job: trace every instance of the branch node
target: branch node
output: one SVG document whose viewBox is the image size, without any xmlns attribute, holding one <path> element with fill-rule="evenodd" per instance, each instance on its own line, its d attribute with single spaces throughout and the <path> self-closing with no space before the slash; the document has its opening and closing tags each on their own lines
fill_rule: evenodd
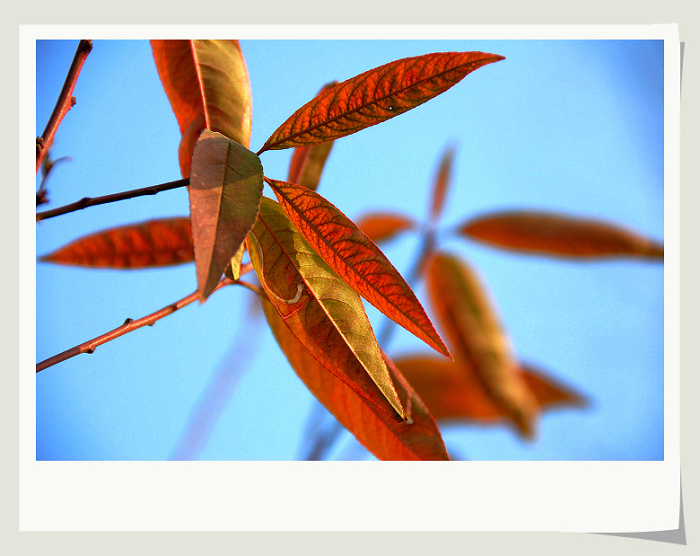
<svg viewBox="0 0 700 556">
<path fill-rule="evenodd" d="M 133 319 L 129 318 L 127 318 L 124 322 L 122 326 L 127 326 L 133 322 Z"/>
</svg>

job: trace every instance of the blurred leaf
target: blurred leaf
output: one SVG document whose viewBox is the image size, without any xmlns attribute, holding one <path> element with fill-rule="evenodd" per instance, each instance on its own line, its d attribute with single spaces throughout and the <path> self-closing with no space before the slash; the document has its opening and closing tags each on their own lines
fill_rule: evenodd
<svg viewBox="0 0 700 556">
<path fill-rule="evenodd" d="M 411 408 L 411 423 L 388 416 L 386 411 L 382 411 L 334 375 L 328 372 L 290 332 L 284 321 L 268 300 L 264 298 L 263 307 L 268 321 L 277 341 L 296 373 L 319 401 L 372 453 L 381 460 L 449 460 L 448 456 L 438 428 L 427 409 L 412 389 L 399 379 L 399 372 L 387 358 L 386 363 L 403 405 Z"/>
<path fill-rule="evenodd" d="M 533 435 L 538 410 L 536 401 L 524 382 L 511 352 L 509 339 L 501 327 L 498 317 L 476 275 L 465 263 L 449 255 L 439 253 L 434 255 L 427 265 L 428 292 L 439 321 L 447 335 L 456 361 L 469 363 L 474 368 L 490 398 L 513 422 L 527 438 Z"/>
<path fill-rule="evenodd" d="M 446 193 L 451 180 L 451 174 L 455 152 L 453 148 L 445 150 L 435 179 L 432 198 L 432 203 L 429 218 L 430 222 L 436 222 L 441 214 L 444 204 Z"/>
<path fill-rule="evenodd" d="M 318 255 L 306 242 L 278 204 L 263 197 L 258 218 L 248 238 L 248 248 L 251 260 L 265 292 L 291 332 L 324 367 L 372 403 L 393 417 L 405 415 L 360 298 Z"/>
<path fill-rule="evenodd" d="M 313 190 L 317 190 L 325 164 L 333 145 L 333 141 L 329 141 L 323 143 L 295 148 L 291 158 L 287 181 L 294 183 Z M 324 86 L 319 92 L 320 94 L 336 85 L 336 80 Z"/>
<path fill-rule="evenodd" d="M 308 242 L 330 267 L 356 291 L 379 310 L 442 354 L 449 356 L 449 352 L 437 333 L 420 303 L 409 286 L 377 246 L 349 219 L 327 200 L 315 192 L 294 184 L 264 178 L 271 187 L 287 215 Z"/>
<path fill-rule="evenodd" d="M 190 222 L 189 218 L 178 217 L 155 220 L 105 230 L 79 239 L 39 259 L 41 261 L 67 265 L 122 269 L 133 269 L 181 264 L 193 261 L 194 257 Z"/>
<path fill-rule="evenodd" d="M 270 150 L 309 145 L 339 138 L 377 124 L 407 111 L 433 98 L 462 80 L 466 75 L 484 65 L 501 60 L 502 56 L 477 52 L 450 52 L 429 54 L 394 61 L 368 71 L 336 85 L 322 93 L 299 109 L 275 131 L 258 153 Z"/>
<path fill-rule="evenodd" d="M 633 257 L 659 259 L 664 260 L 664 245 L 625 229 L 605 222 L 585 219 L 579 219 L 552 213 L 511 211 L 496 213 L 471 220 L 459 229 L 462 234 L 487 244 L 509 250 L 535 254 L 582 258 L 611 257 Z"/>
<path fill-rule="evenodd" d="M 410 356 L 396 358 L 395 363 L 409 382 L 420 396 L 436 420 L 460 420 L 487 423 L 508 419 L 506 413 L 492 399 L 472 366 L 461 361 L 455 362 L 428 356 Z M 550 408 L 554 406 L 585 406 L 585 399 L 575 392 L 555 382 L 539 371 L 521 365 L 518 371 L 537 401 L 540 409 Z"/>
<path fill-rule="evenodd" d="M 165 91 L 177 119 L 182 136 L 179 155 L 181 171 L 184 178 L 189 177 L 192 151 L 202 129 L 219 132 L 247 148 L 250 143 L 252 103 L 248 72 L 238 41 L 232 40 L 152 40 L 151 44 L 156 67 Z"/>
<path fill-rule="evenodd" d="M 240 248 L 257 215 L 263 187 L 263 169 L 257 156 L 236 142 L 218 133 L 204 130 L 194 149 L 189 191 L 191 216 L 198 287 L 201 301 L 205 300 L 215 288 L 228 263 Z"/>
<path fill-rule="evenodd" d="M 396 214 L 377 212 L 362 216 L 357 222 L 357 226 L 375 243 L 390 239 L 402 232 L 416 227 L 416 223 L 411 218 Z"/>
</svg>

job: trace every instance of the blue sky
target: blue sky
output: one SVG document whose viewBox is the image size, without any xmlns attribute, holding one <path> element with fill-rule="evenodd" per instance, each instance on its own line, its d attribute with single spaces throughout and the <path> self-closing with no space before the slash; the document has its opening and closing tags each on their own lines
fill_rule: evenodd
<svg viewBox="0 0 700 556">
<path fill-rule="evenodd" d="M 449 144 L 457 147 L 453 178 L 442 220 L 445 230 L 483 212 L 515 208 L 553 210 L 615 222 L 662 241 L 664 233 L 663 41 L 241 41 L 254 93 L 251 150 L 257 150 L 274 130 L 326 82 L 345 79 L 397 58 L 439 51 L 480 50 L 504 55 L 507 59 L 477 70 L 444 94 L 406 114 L 335 142 L 319 191 L 354 220 L 369 210 L 389 210 L 424 219 L 438 159 Z M 201 398 L 216 383 L 221 412 L 199 457 L 216 460 L 288 460 L 303 456 L 306 427 L 315 402 L 282 356 L 246 289 L 231 287 L 162 320 L 37 375 L 37 459 L 86 460 L 165 460 L 176 454 Z M 444 233 L 440 245 L 475 265 L 490 290 L 519 357 L 590 398 L 589 408 L 559 410 L 543 415 L 537 440 L 524 443 L 506 427 L 450 426 L 443 430 L 448 449 L 461 458 L 487 460 L 663 460 L 664 279 L 663 264 L 631 261 L 578 263 L 503 253 Z M 178 127 L 156 73 L 148 41 L 96 41 L 75 89 L 77 103 L 60 126 L 51 156 L 71 156 L 71 162 L 58 165 L 48 181 L 51 208 L 77 200 L 178 179 Z M 183 297 L 196 289 L 194 265 L 142 271 L 107 271 L 54 266 L 37 263 L 37 362 Z M 114 226 L 189 213 L 185 189 L 79 211 L 37 225 L 37 255 L 45 254 L 81 236 Z M 77 41 L 37 42 L 37 135 L 41 134 L 65 78 Z M 400 271 L 408 271 L 418 246 L 415 234 L 387 243 L 385 252 Z M 285 180 L 291 150 L 260 155 L 266 176 Z M 429 350 L 407 332 L 397 330 L 388 349 L 390 355 Z M 344 436 L 331 456 L 352 459 L 365 456 L 351 439 Z M 368 308 L 376 330 L 384 319 Z"/>
</svg>

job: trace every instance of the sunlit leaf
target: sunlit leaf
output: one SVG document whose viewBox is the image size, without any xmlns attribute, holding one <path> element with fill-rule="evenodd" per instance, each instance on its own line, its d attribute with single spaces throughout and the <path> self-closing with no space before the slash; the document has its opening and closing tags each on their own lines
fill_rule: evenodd
<svg viewBox="0 0 700 556">
<path fill-rule="evenodd" d="M 382 252 L 355 224 L 327 200 L 315 192 L 293 184 L 264 178 L 270 185 L 288 216 L 307 241 L 333 270 L 368 301 L 387 316 L 443 354 L 450 355 L 412 290 Z"/>
<path fill-rule="evenodd" d="M 79 266 L 124 269 L 133 269 L 181 264 L 193 261 L 194 259 L 190 219 L 177 217 L 155 220 L 109 229 L 83 237 L 39 259 L 40 261 Z"/>
<path fill-rule="evenodd" d="M 226 276 L 232 280 L 239 280 L 241 274 L 240 271 L 241 263 L 243 254 L 245 250 L 245 242 L 240 245 L 240 246 L 229 262 L 226 266 L 224 272 Z"/>
<path fill-rule="evenodd" d="M 406 216 L 390 213 L 378 212 L 364 215 L 357 220 L 357 225 L 373 242 L 377 243 L 391 239 L 402 232 L 416 227 L 416 222 Z"/>
<path fill-rule="evenodd" d="M 538 411 L 536 401 L 523 380 L 512 352 L 509 340 L 501 325 L 487 294 L 474 272 L 464 263 L 455 257 L 439 253 L 433 256 L 427 265 L 428 292 L 437 316 L 457 361 L 463 361 L 473 366 L 491 399 L 504 411 L 525 436 L 531 436 L 534 432 L 534 424 Z"/>
<path fill-rule="evenodd" d="M 189 177 L 192 151 L 202 129 L 219 132 L 247 148 L 250 141 L 252 105 L 250 86 L 247 69 L 238 41 L 232 40 L 152 40 L 151 45 L 158 73 L 179 125 L 182 136 L 179 152 L 180 167 L 183 177 Z"/>
<path fill-rule="evenodd" d="M 194 150 L 189 192 L 191 218 L 198 286 L 200 300 L 204 300 L 215 288 L 227 265 L 239 249 L 256 218 L 263 187 L 263 169 L 257 156 L 236 142 L 218 133 L 204 130 Z"/>
<path fill-rule="evenodd" d="M 433 98 L 462 80 L 466 75 L 484 65 L 501 60 L 503 56 L 478 52 L 449 52 L 429 54 L 398 60 L 378 67 L 338 84 L 322 93 L 299 109 L 273 133 L 257 154 L 270 150 L 309 145 L 343 137 L 379 123 L 405 112 Z"/>
<path fill-rule="evenodd" d="M 440 163 L 433 187 L 432 202 L 429 217 L 430 222 L 436 222 L 442 211 L 448 186 L 450 185 L 452 167 L 455 152 L 453 148 L 448 148 L 444 153 Z"/>
<path fill-rule="evenodd" d="M 490 214 L 471 220 L 459 229 L 462 234 L 487 244 L 508 250 L 536 254 L 578 258 L 626 257 L 664 259 L 664 248 L 662 244 L 631 231 L 609 223 L 595 220 L 575 218 L 553 213 L 512 211 Z"/>
<path fill-rule="evenodd" d="M 462 361 L 454 362 L 427 356 L 404 356 L 395 359 L 395 363 L 409 382 L 420 396 L 436 420 L 443 420 L 488 423 L 507 420 L 507 415 L 499 405 L 492 399 L 472 366 Z M 518 370 L 523 380 L 536 399 L 540 410 L 548 409 L 557 406 L 585 406 L 584 398 L 572 390 L 552 380 L 540 371 L 521 365 Z"/>
<path fill-rule="evenodd" d="M 251 260 L 265 292 L 291 332 L 325 368 L 372 403 L 392 416 L 405 416 L 404 412 L 359 296 L 325 263 L 303 238 L 278 204 L 263 197 L 258 218 L 248 237 L 247 245 Z"/>
<path fill-rule="evenodd" d="M 325 164 L 333 145 L 333 141 L 325 142 L 307 146 L 295 147 L 291 158 L 287 181 L 300 185 L 309 189 L 317 190 Z M 322 93 L 337 84 L 337 82 L 333 82 L 324 86 L 318 94 Z"/>
<path fill-rule="evenodd" d="M 328 372 L 292 334 L 279 314 L 268 300 L 263 300 L 264 311 L 276 339 L 296 373 L 313 394 L 336 418 L 346 428 L 372 453 L 381 460 L 449 460 L 439 429 L 425 406 L 412 389 L 399 379 L 399 372 L 388 359 L 386 363 L 403 405 L 411 408 L 411 423 L 399 420 L 380 410 L 335 375 Z"/>
</svg>

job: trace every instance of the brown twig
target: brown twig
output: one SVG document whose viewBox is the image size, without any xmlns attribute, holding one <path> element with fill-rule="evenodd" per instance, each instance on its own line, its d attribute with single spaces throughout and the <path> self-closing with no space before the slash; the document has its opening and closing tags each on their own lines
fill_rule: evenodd
<svg viewBox="0 0 700 556">
<path fill-rule="evenodd" d="M 45 129 L 41 136 L 37 138 L 36 145 L 36 171 L 38 171 L 53 141 L 54 136 L 63 118 L 76 102 L 75 97 L 72 96 L 74 88 L 83 65 L 88 55 L 92 49 L 92 40 L 81 40 L 78 46 L 67 76 L 57 102 Z"/>
<path fill-rule="evenodd" d="M 190 304 L 199 299 L 198 291 L 193 293 L 157 311 L 137 320 L 128 319 L 120 326 L 108 332 L 36 364 L 36 373 L 56 364 L 84 353 L 92 354 L 97 347 L 114 339 L 144 326 L 151 326 L 161 319 Z M 245 283 L 231 280 L 225 277 L 220 280 L 214 291 L 226 286 L 233 284 L 245 285 Z M 241 276 L 252 269 L 252 263 L 241 266 Z"/>
<path fill-rule="evenodd" d="M 41 212 L 36 213 L 36 221 L 42 220 L 79 210 L 89 207 L 147 195 L 154 195 L 162 191 L 170 190 L 189 185 L 189 178 L 174 181 L 156 185 L 93 198 L 89 197 L 85 197 L 73 203 Z"/>
</svg>

